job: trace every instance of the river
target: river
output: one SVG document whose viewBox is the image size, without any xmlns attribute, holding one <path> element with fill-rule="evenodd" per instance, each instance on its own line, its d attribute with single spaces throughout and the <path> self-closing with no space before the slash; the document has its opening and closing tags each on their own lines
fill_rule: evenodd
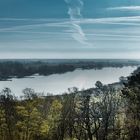
<svg viewBox="0 0 140 140">
<path fill-rule="evenodd" d="M 15 95 L 18 96 L 22 95 L 22 90 L 26 88 L 31 88 L 35 90 L 37 92 L 44 92 L 44 94 L 51 93 L 55 95 L 57 94 L 61 94 L 67 91 L 68 88 L 75 87 L 79 88 L 80 90 L 90 88 L 95 86 L 96 81 L 100 81 L 104 84 L 108 84 L 119 81 L 119 79 L 122 75 L 123 76 L 125 77 L 130 75 L 137 67 L 133 67 L 129 66 L 128 67 L 116 68 L 110 67 L 94 70 L 96 69 L 90 69 L 86 70 L 78 69 L 72 72 L 69 72 L 61 74 L 54 74 L 47 76 L 39 76 L 35 75 L 30 77 L 22 78 L 12 78 L 11 81 L 0 81 L 0 88 L 1 90 L 6 87 L 10 88 Z"/>
</svg>

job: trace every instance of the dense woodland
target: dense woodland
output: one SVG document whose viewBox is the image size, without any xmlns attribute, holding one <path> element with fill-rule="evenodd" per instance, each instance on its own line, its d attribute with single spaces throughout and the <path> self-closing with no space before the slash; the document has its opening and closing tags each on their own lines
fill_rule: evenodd
<svg viewBox="0 0 140 140">
<path fill-rule="evenodd" d="M 32 89 L 23 89 L 23 97 L 17 99 L 13 94 L 9 88 L 3 89 L 0 94 L 0 140 L 139 140 L 140 136 L 140 73 L 138 72 L 128 78 L 128 82 L 124 84 L 124 88 L 120 90 L 116 90 L 112 87 L 108 85 L 103 85 L 101 82 L 97 81 L 95 90 L 92 89 L 80 91 L 76 88 L 69 89 L 69 93 L 64 94 L 60 96 L 51 96 L 53 95 L 44 96 L 41 94 L 37 93 Z"/>
<path fill-rule="evenodd" d="M 115 67 L 132 66 L 136 66 L 140 65 L 140 61 L 138 60 L 64 60 L 66 61 L 62 60 L 27 60 L 29 61 L 23 60 L 1 60 L 0 63 L 0 81 L 3 80 L 9 80 L 9 79 L 14 77 L 21 78 L 26 76 L 30 76 L 35 74 L 44 75 L 56 74 L 57 73 L 59 74 L 71 71 L 73 71 L 78 68 L 85 69 L 100 69 L 106 67 Z"/>
</svg>

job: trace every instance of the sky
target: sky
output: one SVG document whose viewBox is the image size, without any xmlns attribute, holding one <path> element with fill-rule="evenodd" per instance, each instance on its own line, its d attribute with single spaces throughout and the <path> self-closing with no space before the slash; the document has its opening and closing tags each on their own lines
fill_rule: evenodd
<svg viewBox="0 0 140 140">
<path fill-rule="evenodd" d="M 53 59 L 59 58 L 76 59 L 85 58 L 89 59 L 94 58 L 109 58 L 118 59 L 122 58 L 127 59 L 140 59 L 140 0 L 0 0 L 0 59 L 9 58 L 55 58 Z"/>
</svg>

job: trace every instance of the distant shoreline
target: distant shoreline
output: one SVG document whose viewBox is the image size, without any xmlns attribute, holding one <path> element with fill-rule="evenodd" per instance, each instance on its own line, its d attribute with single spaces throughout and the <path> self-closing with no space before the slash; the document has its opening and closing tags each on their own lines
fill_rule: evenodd
<svg viewBox="0 0 140 140">
<path fill-rule="evenodd" d="M 100 69 L 107 67 L 113 67 L 120 68 L 126 66 L 138 66 L 140 65 L 140 61 L 136 60 L 116 60 L 112 59 L 108 60 L 98 60 L 92 59 L 84 60 L 80 59 L 72 60 L 57 60 L 53 59 L 47 60 L 29 60 L 23 59 L 25 60 L 19 60 L 21 59 L 16 60 L 12 59 L 14 60 L 0 60 L 0 81 L 11 81 L 11 79 L 15 77 L 18 78 L 23 78 L 32 76 L 36 74 L 40 75 L 41 76 L 46 76 L 54 74 L 62 74 L 67 72 L 71 72 L 77 69 Z"/>
</svg>

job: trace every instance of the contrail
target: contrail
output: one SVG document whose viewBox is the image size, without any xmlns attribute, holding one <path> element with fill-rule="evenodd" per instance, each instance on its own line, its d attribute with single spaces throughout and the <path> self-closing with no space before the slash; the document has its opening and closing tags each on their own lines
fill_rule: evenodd
<svg viewBox="0 0 140 140">
<path fill-rule="evenodd" d="M 81 11 L 84 5 L 83 1 L 81 0 L 63 0 L 67 3 L 69 10 L 68 8 L 68 13 L 69 15 L 71 20 L 72 30 L 73 31 L 72 36 L 74 39 L 82 44 L 87 45 L 89 45 L 89 42 L 88 44 L 87 39 L 84 32 L 79 24 L 74 21 L 79 20 L 82 18 Z"/>
</svg>

